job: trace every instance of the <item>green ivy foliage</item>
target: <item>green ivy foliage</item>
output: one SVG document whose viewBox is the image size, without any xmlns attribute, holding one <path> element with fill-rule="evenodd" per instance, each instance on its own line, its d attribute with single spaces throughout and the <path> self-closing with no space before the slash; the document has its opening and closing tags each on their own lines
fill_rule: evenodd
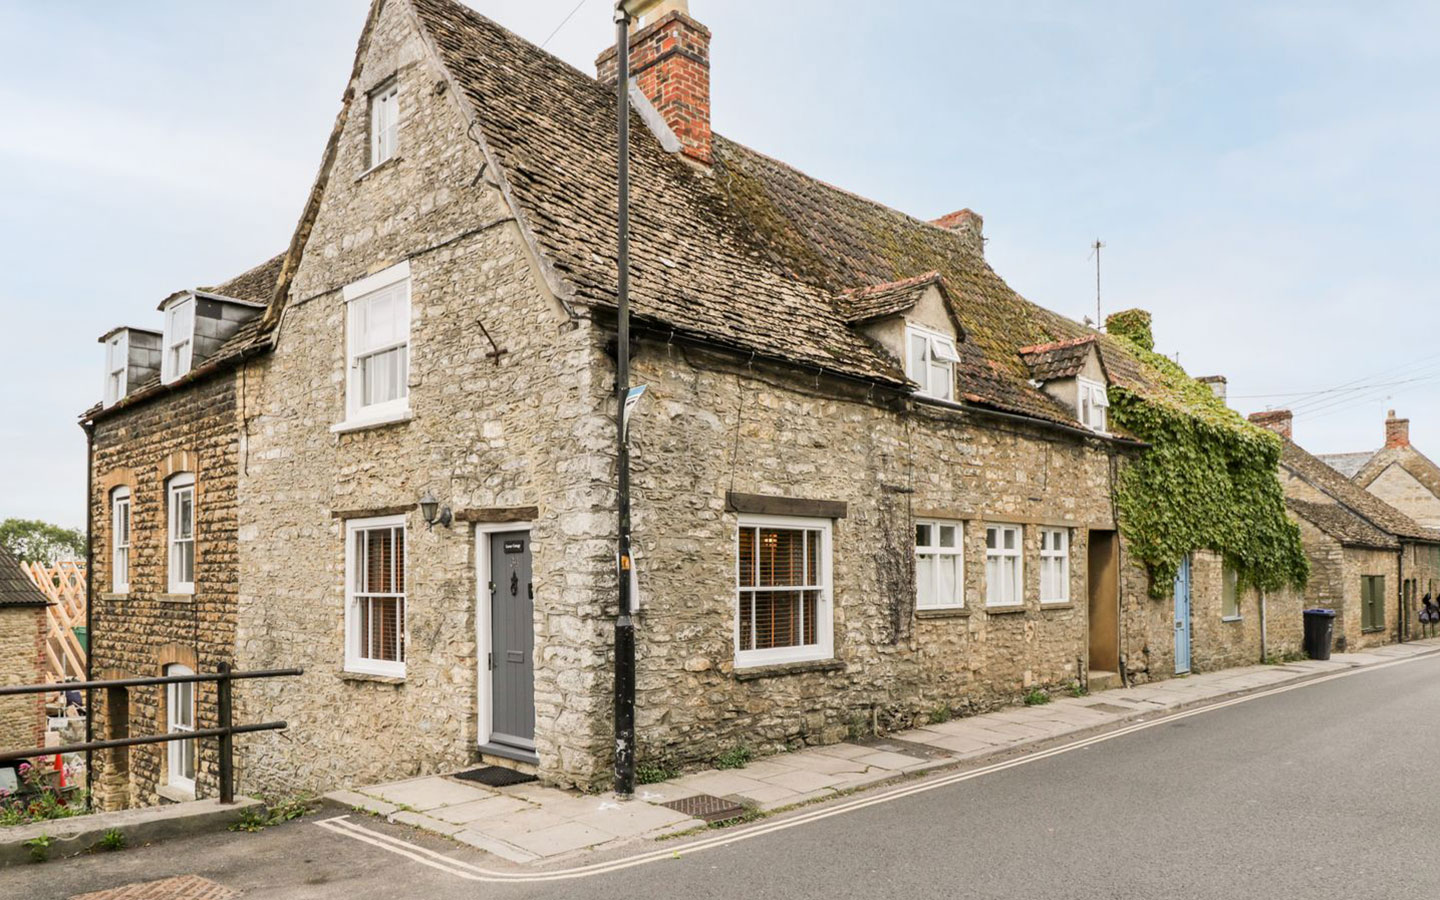
<svg viewBox="0 0 1440 900">
<path fill-rule="evenodd" d="M 1154 347 L 1151 312 L 1141 309 L 1129 309 L 1112 314 L 1106 318 L 1106 331 L 1113 336 L 1121 336 L 1148 351 L 1153 351 Z"/>
<path fill-rule="evenodd" d="M 1309 563 L 1302 546 L 1299 527 L 1287 516 L 1282 488 L 1276 474 L 1282 448 L 1278 437 L 1245 421 L 1175 363 L 1120 334 L 1110 335 L 1159 375 L 1159 389 L 1142 396 L 1123 387 L 1110 387 L 1112 422 L 1151 447 L 1123 470 L 1115 491 L 1120 527 L 1131 551 L 1150 571 L 1152 597 L 1169 596 L 1181 559 L 1191 552 L 1208 549 L 1221 553 L 1238 574 L 1241 586 L 1273 591 L 1289 586 L 1303 588 L 1309 576 Z"/>
</svg>

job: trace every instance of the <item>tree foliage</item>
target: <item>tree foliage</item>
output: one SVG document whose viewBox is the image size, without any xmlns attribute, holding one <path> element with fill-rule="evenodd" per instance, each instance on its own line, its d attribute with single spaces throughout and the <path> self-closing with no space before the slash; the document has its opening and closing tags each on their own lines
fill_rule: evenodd
<svg viewBox="0 0 1440 900">
<path fill-rule="evenodd" d="M 37 562 L 48 565 L 64 560 L 82 559 L 85 555 L 87 543 L 85 534 L 77 529 L 69 529 L 39 520 L 9 518 L 0 523 L 0 545 L 24 563 Z"/>
<path fill-rule="evenodd" d="M 1167 596 L 1183 556 L 1198 550 L 1216 550 L 1237 571 L 1242 586 L 1272 591 L 1288 586 L 1303 588 L 1310 574 L 1298 527 L 1287 515 L 1282 487 L 1276 475 L 1282 447 L 1276 436 L 1247 422 L 1172 361 L 1119 334 L 1111 334 L 1160 375 L 1160 389 L 1143 396 L 1121 387 L 1110 388 L 1112 422 L 1151 446 L 1121 474 L 1116 494 L 1121 529 L 1132 551 L 1150 570 L 1152 596 Z"/>
</svg>

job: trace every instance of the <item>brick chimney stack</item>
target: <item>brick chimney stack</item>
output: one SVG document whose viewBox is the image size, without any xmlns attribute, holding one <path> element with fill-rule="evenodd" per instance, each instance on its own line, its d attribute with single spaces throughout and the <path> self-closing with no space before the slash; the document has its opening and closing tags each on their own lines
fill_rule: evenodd
<svg viewBox="0 0 1440 900">
<path fill-rule="evenodd" d="M 1248 419 L 1255 425 L 1273 431 L 1287 441 L 1293 440 L 1293 414 L 1289 409 L 1252 413 Z"/>
<path fill-rule="evenodd" d="M 649 0 L 641 4 L 630 26 L 630 74 L 635 84 L 677 137 L 686 156 L 705 165 L 712 162 L 712 140 L 710 122 L 710 31 L 689 16 L 688 0 Z M 596 61 L 598 78 L 602 83 L 613 84 L 618 74 L 617 48 L 612 46 L 600 54 Z"/>
<path fill-rule="evenodd" d="M 1388 413 L 1385 430 L 1385 447 L 1389 449 L 1410 446 L 1409 432 L 1409 419 L 1397 419 L 1395 410 L 1391 409 Z"/>
<path fill-rule="evenodd" d="M 961 236 L 968 247 L 979 256 L 984 257 L 983 216 L 969 209 L 965 208 L 931 221 L 931 224 L 947 229 Z"/>
</svg>

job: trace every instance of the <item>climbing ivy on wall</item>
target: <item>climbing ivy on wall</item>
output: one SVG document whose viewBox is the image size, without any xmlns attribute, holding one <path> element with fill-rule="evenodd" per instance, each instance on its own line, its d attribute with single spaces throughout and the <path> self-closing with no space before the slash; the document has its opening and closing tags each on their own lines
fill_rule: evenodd
<svg viewBox="0 0 1440 900">
<path fill-rule="evenodd" d="M 1110 387 L 1112 422 L 1152 446 L 1122 471 L 1115 491 L 1120 527 L 1131 551 L 1150 571 L 1152 596 L 1168 596 L 1183 555 L 1203 549 L 1218 551 L 1237 572 L 1242 586 L 1272 591 L 1288 586 L 1304 588 L 1310 567 L 1302 546 L 1299 527 L 1287 517 L 1282 489 L 1276 474 L 1282 447 L 1276 436 L 1247 422 L 1172 361 L 1137 343 L 1111 324 L 1109 335 L 1160 375 L 1160 390 L 1144 397 L 1123 387 Z"/>
</svg>

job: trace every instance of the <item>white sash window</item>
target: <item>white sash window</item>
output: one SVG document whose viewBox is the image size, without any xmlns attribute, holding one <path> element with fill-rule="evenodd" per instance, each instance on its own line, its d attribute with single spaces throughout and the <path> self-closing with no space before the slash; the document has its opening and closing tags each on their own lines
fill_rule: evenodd
<svg viewBox="0 0 1440 900">
<path fill-rule="evenodd" d="M 1012 525 L 988 525 L 986 531 L 986 606 L 1014 606 L 1023 603 L 1022 557 L 1023 539 L 1021 527 Z"/>
<path fill-rule="evenodd" d="M 344 293 L 348 309 L 347 423 L 360 423 L 401 418 L 409 413 L 408 397 L 410 322 L 410 287 L 408 263 L 402 263 L 346 288 Z"/>
<path fill-rule="evenodd" d="M 916 522 L 915 550 L 916 554 L 916 604 L 918 609 L 960 608 L 964 606 L 963 563 L 963 524 L 955 521 L 921 520 Z"/>
<path fill-rule="evenodd" d="M 195 732 L 195 682 L 166 685 L 167 733 Z M 178 740 L 167 743 L 167 783 L 171 786 L 193 794 L 195 790 L 196 756 L 194 740 Z M 164 674 L 168 676 L 179 676 L 196 674 L 189 667 L 179 664 L 173 664 L 165 667 Z"/>
<path fill-rule="evenodd" d="M 175 594 L 195 593 L 195 480 L 193 474 L 181 473 L 171 478 L 167 488 L 169 563 L 168 593 Z"/>
<path fill-rule="evenodd" d="M 1043 528 L 1040 532 L 1041 543 L 1040 552 L 1040 599 L 1042 603 L 1061 603 L 1070 601 L 1070 583 L 1069 570 L 1070 546 L 1068 529 Z"/>
<path fill-rule="evenodd" d="M 131 495 L 128 488 L 122 486 L 115 489 L 112 494 L 112 592 L 119 594 L 127 593 L 129 589 L 129 574 L 131 527 Z"/>
</svg>

